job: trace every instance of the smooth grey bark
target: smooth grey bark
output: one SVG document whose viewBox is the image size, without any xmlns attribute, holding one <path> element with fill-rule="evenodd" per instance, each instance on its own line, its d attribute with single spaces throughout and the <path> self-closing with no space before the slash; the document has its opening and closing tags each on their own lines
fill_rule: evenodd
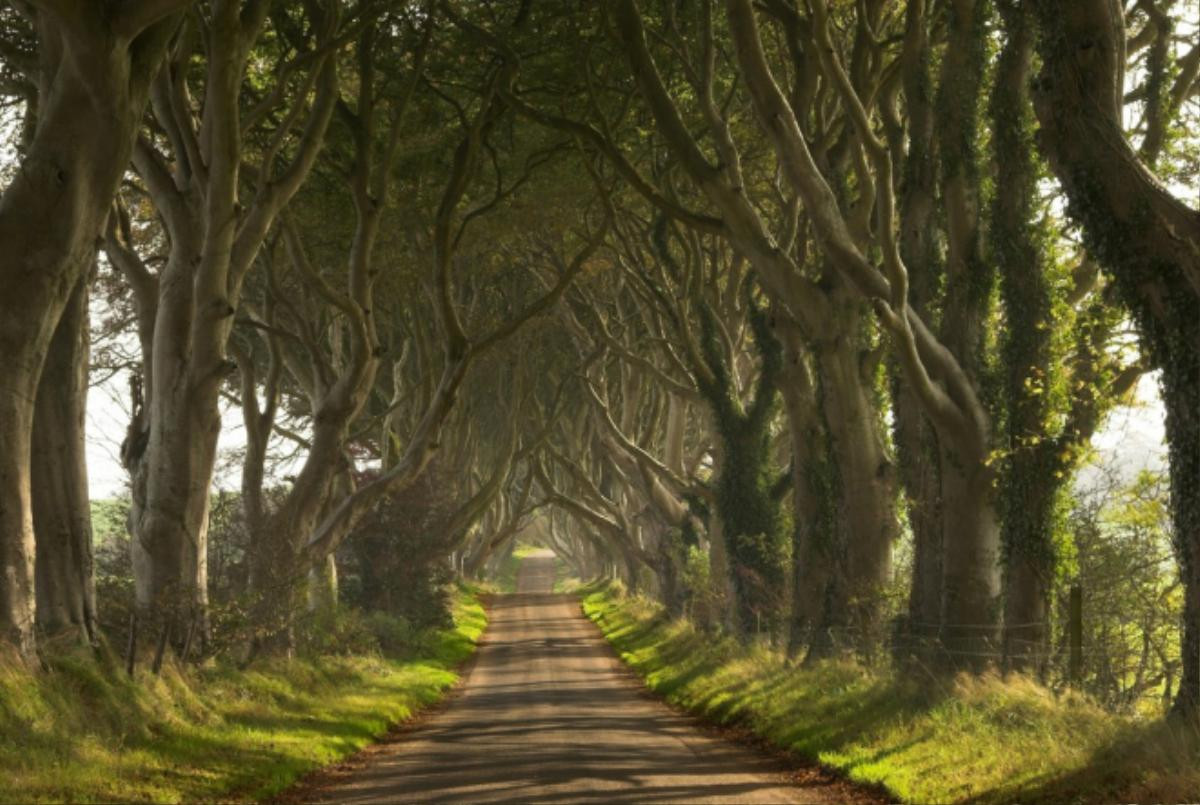
<svg viewBox="0 0 1200 805">
<path fill-rule="evenodd" d="M 28 658 L 34 650 L 35 588 L 35 548 L 30 469 L 35 400 L 43 362 L 61 314 L 80 279 L 85 275 L 141 120 L 149 84 L 174 24 L 168 17 L 190 3 L 180 0 L 148 0 L 118 4 L 105 2 L 64 4 L 34 0 L 39 48 L 37 123 L 17 173 L 0 200 L 0 283 L 6 292 L 0 302 L 0 353 L 5 356 L 6 370 L 0 378 L 0 637 Z"/>
<path fill-rule="evenodd" d="M 243 282 L 277 216 L 299 188 L 316 159 L 336 101 L 336 74 L 328 45 L 339 21 L 331 7 L 307 6 L 314 41 L 308 43 L 308 78 L 283 114 L 286 124 L 270 132 L 248 202 L 241 201 L 244 121 L 240 105 L 240 88 L 252 48 L 266 24 L 268 3 L 218 0 L 205 20 L 191 20 L 174 43 L 172 57 L 153 87 L 154 114 L 172 151 L 169 158 L 147 139 L 138 142 L 133 161 L 164 225 L 171 246 L 167 263 L 157 277 L 150 276 L 128 244 L 115 243 L 110 231 L 108 251 L 135 291 L 140 331 L 150 331 L 140 406 L 136 406 L 123 457 L 133 479 L 132 548 L 139 618 L 179 649 L 193 643 L 203 650 L 207 636 L 207 537 L 209 493 L 220 429 L 219 394 L 227 376 L 237 368 L 225 355 Z M 203 96 L 197 109 L 186 78 L 200 36 L 219 38 L 226 46 L 207 51 Z M 290 158 L 276 168 L 276 153 L 291 142 Z M 201 639 L 189 642 L 188 635 L 198 631 Z"/>
<path fill-rule="evenodd" d="M 813 374 L 807 362 L 808 354 L 800 328 L 786 317 L 777 317 L 776 331 L 783 348 L 784 357 L 781 388 L 792 444 L 792 504 L 794 520 L 792 538 L 792 597 L 787 646 L 788 656 L 797 657 L 807 648 L 811 656 L 827 654 L 833 640 L 825 628 L 831 623 L 832 601 L 843 584 L 836 548 L 835 496 L 830 488 L 832 471 L 828 450 L 828 438 L 821 416 Z"/>
<path fill-rule="evenodd" d="M 884 117 L 885 125 L 895 126 L 889 137 L 905 139 L 906 150 L 899 202 L 899 248 L 903 261 L 909 268 L 909 303 L 918 316 L 927 320 L 942 266 L 936 235 L 937 161 L 936 154 L 931 41 L 925 0 L 909 0 L 906 11 L 904 40 L 900 67 L 906 112 L 903 131 L 899 130 L 898 115 Z M 913 539 L 913 565 L 906 626 L 911 641 L 907 649 L 921 654 L 936 635 L 941 616 L 942 565 L 942 539 L 941 488 L 936 429 L 931 425 L 915 388 L 904 379 L 902 367 L 893 357 L 890 366 L 894 442 L 900 482 Z"/>
<path fill-rule="evenodd" d="M 836 317 L 817 339 L 806 339 L 800 326 L 785 316 L 777 316 L 777 329 L 784 347 L 785 383 L 781 384 L 791 432 L 793 462 L 793 507 L 795 512 L 793 606 L 790 645 L 793 654 L 806 644 L 810 660 L 827 655 L 836 648 L 868 650 L 878 639 L 880 592 L 891 576 L 891 551 L 897 536 L 895 473 L 880 432 L 881 422 L 870 394 L 875 357 L 860 345 L 861 322 L 854 297 L 836 291 L 831 296 Z"/>
<path fill-rule="evenodd" d="M 93 546 L 84 437 L 89 361 L 88 274 L 83 275 L 72 292 L 49 347 L 38 388 L 33 425 L 31 488 L 36 549 L 36 621 L 41 637 L 72 633 L 87 644 L 98 640 L 93 566 Z"/>
<path fill-rule="evenodd" d="M 873 376 L 879 356 L 864 345 L 861 338 L 866 316 L 863 303 L 835 275 L 831 306 L 836 316 L 830 327 L 809 343 L 816 369 L 816 394 L 828 440 L 826 488 L 833 497 L 836 553 L 842 558 L 841 587 L 832 599 L 826 626 L 847 627 L 860 637 L 853 641 L 863 648 L 877 638 L 882 588 L 891 580 L 892 548 L 899 535 L 896 493 L 896 474 L 881 431 L 883 421 L 876 408 Z"/>
<path fill-rule="evenodd" d="M 121 455 L 131 477 L 132 501 L 129 524 L 137 606 L 148 627 L 152 622 L 171 623 L 177 616 L 192 621 L 204 608 L 206 592 L 201 576 L 209 487 L 220 426 L 215 397 L 192 381 L 188 360 L 195 301 L 193 274 L 204 250 L 204 229 L 200 195 L 195 189 L 172 200 L 170 208 L 159 198 L 171 245 L 168 261 L 156 279 L 150 309 L 138 295 L 139 315 L 151 319 L 150 351 L 143 353 L 144 372 L 129 432 Z M 114 264 L 124 269 L 133 251 L 119 255 L 111 242 L 107 250 Z M 134 158 L 140 172 L 149 171 L 145 149 Z M 183 642 L 183 629 L 176 629 L 175 642 Z"/>
</svg>

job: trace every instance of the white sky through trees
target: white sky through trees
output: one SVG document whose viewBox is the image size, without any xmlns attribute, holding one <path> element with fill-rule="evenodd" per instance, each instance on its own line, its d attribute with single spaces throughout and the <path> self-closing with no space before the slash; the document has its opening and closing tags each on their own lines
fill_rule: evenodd
<svg viewBox="0 0 1200 805">
<path fill-rule="evenodd" d="M 1139 381 L 1134 406 L 1116 408 L 1092 442 L 1097 452 L 1096 463 L 1108 474 L 1114 473 L 1121 479 L 1132 480 L 1142 469 L 1163 470 L 1166 465 L 1163 421 L 1164 411 L 1159 398 L 1156 374 L 1148 374 Z M 91 388 L 88 400 L 87 452 L 90 494 L 93 499 L 111 498 L 125 493 L 128 477 L 119 460 L 120 449 L 129 417 L 128 372 L 120 372 Z M 218 448 L 222 453 L 241 450 L 246 443 L 239 412 L 230 404 L 225 404 Z M 223 462 L 218 461 L 217 486 L 228 489 L 236 488 L 239 481 L 236 472 L 221 472 Z M 1080 470 L 1078 483 L 1085 487 L 1097 479 L 1100 471 L 1092 464 Z"/>
</svg>

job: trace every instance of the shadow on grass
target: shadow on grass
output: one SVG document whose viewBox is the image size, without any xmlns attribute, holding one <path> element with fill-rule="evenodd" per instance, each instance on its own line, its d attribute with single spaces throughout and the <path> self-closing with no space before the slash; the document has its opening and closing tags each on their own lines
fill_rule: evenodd
<svg viewBox="0 0 1200 805">
<path fill-rule="evenodd" d="M 746 647 L 697 631 L 685 623 L 667 621 L 660 611 L 642 600 L 624 598 L 615 589 L 598 587 L 584 599 L 584 609 L 651 690 L 708 721 L 743 728 L 785 750 L 834 769 L 856 781 L 883 785 L 897 801 L 982 803 L 1015 802 L 1188 801 L 1200 800 L 1200 740 L 1195 729 L 1165 722 L 1145 723 L 1108 713 L 1078 694 L 1057 696 L 1024 677 L 1004 679 L 995 676 L 915 679 L 902 673 L 872 672 L 848 662 L 829 661 L 802 668 L 793 667 L 779 653 Z"/>
<path fill-rule="evenodd" d="M 408 662 L 372 656 L 283 661 L 266 659 L 247 672 L 227 666 L 180 669 L 168 663 L 159 677 L 143 673 L 130 680 L 112 659 L 72 650 L 47 655 L 45 671 L 33 672 L 21 664 L 0 662 L 0 801 L 244 801 L 276 793 L 305 772 L 364 746 L 394 722 L 433 702 L 457 679 L 454 668 L 472 653 L 474 636 L 487 621 L 468 591 L 456 608 L 456 629 L 428 634 L 430 655 Z"/>
<path fill-rule="evenodd" d="M 1064 775 L 1049 775 L 1005 794 L 1005 799 L 1027 803 L 1088 803 L 1100 801 L 1135 801 L 1192 802 L 1200 798 L 1200 729 L 1169 719 L 1140 725 L 1130 729 L 1113 742 L 1096 750 L 1086 765 Z M 985 793 L 964 801 L 973 805 L 997 801 L 996 796 Z"/>
<path fill-rule="evenodd" d="M 858 671 L 832 663 L 804 673 L 803 685 L 794 667 L 777 660 L 757 660 L 751 655 L 738 659 L 724 640 L 672 623 L 661 612 L 643 620 L 625 617 L 611 604 L 594 605 L 592 612 L 604 620 L 609 640 L 647 680 L 652 691 L 718 724 L 750 727 L 783 747 L 816 761 L 820 752 L 842 750 L 881 724 L 915 716 L 935 706 L 946 695 L 898 680 L 886 685 L 864 679 Z M 782 718 L 761 716 L 767 711 L 780 711 L 780 702 L 787 702 Z M 741 671 L 729 668 L 731 662 L 746 663 Z"/>
</svg>

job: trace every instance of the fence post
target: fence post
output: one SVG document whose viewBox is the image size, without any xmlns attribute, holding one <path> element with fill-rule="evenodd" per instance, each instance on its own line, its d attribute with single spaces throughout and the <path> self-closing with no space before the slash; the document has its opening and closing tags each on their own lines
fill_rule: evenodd
<svg viewBox="0 0 1200 805">
<path fill-rule="evenodd" d="M 1071 586 L 1069 604 L 1069 680 L 1072 685 L 1078 685 L 1082 677 L 1082 587 L 1076 583 Z"/>
</svg>

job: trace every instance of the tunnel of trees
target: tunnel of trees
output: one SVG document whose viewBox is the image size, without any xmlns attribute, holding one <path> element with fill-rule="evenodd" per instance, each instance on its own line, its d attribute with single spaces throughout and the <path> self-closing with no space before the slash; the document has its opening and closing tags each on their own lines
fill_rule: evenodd
<svg viewBox="0 0 1200 805">
<path fill-rule="evenodd" d="M 0 11 L 3 168 L 0 231 L 0 640 L 31 665 L 55 641 L 114 646 L 132 668 L 227 654 L 243 663 L 297 649 L 321 609 L 349 604 L 429 623 L 443 617 L 448 582 L 489 574 L 520 539 L 551 547 L 582 579 L 615 579 L 708 629 L 783 648 L 800 664 L 833 656 L 952 672 L 1023 671 L 1054 687 L 1074 682 L 1116 708 L 1146 701 L 1200 724 L 1200 215 L 1196 208 L 1200 65 L 1194 4 L 1180 0 L 723 0 L 564 2 L 431 0 L 10 0 Z M 1167 461 L 1132 478 L 1098 472 L 1093 439 L 1141 390 L 1159 390 Z M 85 455 L 88 390 L 119 383 L 128 417 L 119 457 L 129 483 L 120 499 L 90 501 Z M 1084 598 L 1082 669 L 1070 668 L 1070 600 Z M 238 426 L 237 449 L 217 449 L 220 434 Z"/>
</svg>

